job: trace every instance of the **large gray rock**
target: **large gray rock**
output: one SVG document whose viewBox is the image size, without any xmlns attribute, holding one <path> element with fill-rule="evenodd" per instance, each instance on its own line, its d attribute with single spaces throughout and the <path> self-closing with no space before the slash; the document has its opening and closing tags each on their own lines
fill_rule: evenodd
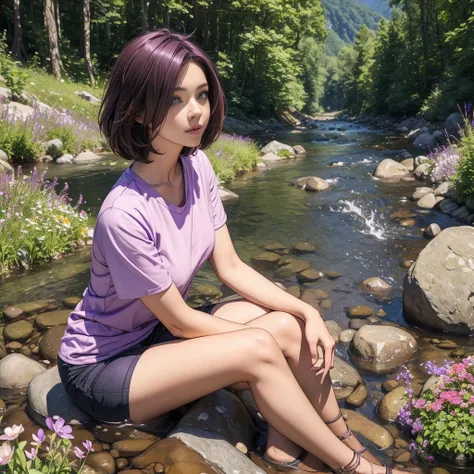
<svg viewBox="0 0 474 474">
<path fill-rule="evenodd" d="M 363 381 L 357 370 L 341 359 L 335 356 L 334 361 L 334 367 L 330 370 L 330 374 L 333 385 L 336 392 L 339 390 L 348 388 L 355 389 L 359 384 L 363 383 Z"/>
<path fill-rule="evenodd" d="M 237 471 L 241 474 L 264 474 L 243 452 L 235 447 L 237 443 L 242 443 L 249 451 L 253 446 L 253 438 L 255 434 L 255 427 L 247 411 L 238 397 L 226 390 L 220 390 L 196 401 L 171 433 L 169 438 L 177 438 L 199 453 L 213 466 L 220 472 L 231 473 Z"/>
<path fill-rule="evenodd" d="M 374 325 L 366 325 L 358 330 L 353 339 L 350 346 L 351 355 L 355 357 L 356 362 L 360 363 L 366 368 L 378 372 L 384 372 L 394 368 L 403 363 L 411 359 L 418 349 L 418 345 L 413 336 L 403 329 L 390 326 Z"/>
<path fill-rule="evenodd" d="M 277 155 L 279 150 L 286 150 L 291 153 L 292 156 L 296 156 L 296 153 L 294 149 L 290 146 L 282 143 L 275 140 L 273 140 L 266 145 L 260 150 L 262 155 L 264 155 L 268 153 L 273 153 Z"/>
<path fill-rule="evenodd" d="M 60 157 L 56 159 L 56 163 L 59 164 L 69 164 L 73 162 L 74 158 L 71 154 L 65 154 Z"/>
<path fill-rule="evenodd" d="M 415 177 L 420 180 L 426 180 L 430 177 L 431 173 L 432 165 L 426 162 L 421 164 L 415 168 L 414 173 Z"/>
<path fill-rule="evenodd" d="M 54 139 L 49 141 L 45 144 L 46 152 L 46 153 L 54 158 L 60 156 L 61 151 L 63 147 L 63 142 L 59 139 Z"/>
<path fill-rule="evenodd" d="M 413 141 L 414 146 L 425 149 L 434 150 L 436 146 L 436 141 L 433 135 L 429 132 L 425 132 L 416 137 L 417 138 Z"/>
<path fill-rule="evenodd" d="M 300 188 L 310 191 L 316 192 L 325 190 L 329 188 L 329 183 L 323 179 L 318 177 L 312 176 L 308 176 L 306 177 L 302 177 L 292 181 L 292 184 Z"/>
<path fill-rule="evenodd" d="M 225 188 L 219 186 L 219 194 L 222 201 L 235 200 L 239 198 L 239 195 Z"/>
<path fill-rule="evenodd" d="M 41 372 L 45 371 L 45 368 L 40 364 L 21 354 L 9 354 L 0 361 L 0 388 L 22 388 L 27 386 L 35 376 Z"/>
<path fill-rule="evenodd" d="M 8 105 L 8 115 L 15 117 L 17 119 L 25 120 L 35 113 L 35 109 L 27 105 L 21 104 L 22 103 L 12 101 Z"/>
<path fill-rule="evenodd" d="M 450 114 L 446 120 L 445 119 L 444 128 L 448 133 L 455 135 L 457 135 L 461 126 L 462 126 L 464 119 L 461 113 L 459 112 L 455 112 L 451 114 Z"/>
<path fill-rule="evenodd" d="M 79 96 L 81 98 L 90 102 L 98 104 L 99 102 L 100 104 L 100 99 L 99 99 L 89 92 L 87 91 L 76 91 L 75 94 Z"/>
<path fill-rule="evenodd" d="M 445 229 L 422 250 L 415 263 L 408 271 L 404 281 L 403 296 L 404 311 L 407 319 L 422 327 L 428 327 L 453 333 L 470 335 L 474 334 L 474 230 L 470 225 Z"/>
<path fill-rule="evenodd" d="M 73 163 L 78 164 L 89 163 L 97 161 L 101 159 L 102 159 L 102 157 L 90 151 L 85 151 L 80 153 L 74 158 Z"/>
<path fill-rule="evenodd" d="M 385 395 L 378 405 L 377 411 L 380 416 L 387 421 L 395 421 L 401 408 L 406 404 L 408 400 L 406 388 L 399 386 Z"/>
<path fill-rule="evenodd" d="M 67 394 L 61 382 L 57 366 L 50 369 L 45 370 L 34 377 L 28 387 L 27 396 L 27 405 L 28 411 L 34 420 L 41 425 L 46 427 L 45 421 L 48 416 L 58 415 L 64 419 L 67 424 L 85 424 L 91 422 L 91 418 L 75 405 Z"/>
<path fill-rule="evenodd" d="M 409 175 L 409 170 L 402 164 L 392 159 L 388 158 L 380 162 L 375 171 L 375 177 L 382 179 L 400 179 L 405 176 Z"/>
<path fill-rule="evenodd" d="M 417 201 L 417 207 L 421 208 L 422 209 L 432 209 L 436 206 L 437 202 L 434 193 L 430 193 L 426 194 Z M 420 165 L 423 166 L 425 165 Z"/>
</svg>

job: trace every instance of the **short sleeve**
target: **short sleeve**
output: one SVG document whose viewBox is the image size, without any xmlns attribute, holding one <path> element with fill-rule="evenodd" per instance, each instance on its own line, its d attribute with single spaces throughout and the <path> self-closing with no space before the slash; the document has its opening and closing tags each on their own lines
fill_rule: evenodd
<svg viewBox="0 0 474 474">
<path fill-rule="evenodd" d="M 204 169 L 207 176 L 207 181 L 209 184 L 210 200 L 210 204 L 212 213 L 214 228 L 216 230 L 223 226 L 227 222 L 227 217 L 220 197 L 218 184 L 216 175 L 210 162 L 206 154 L 200 150 L 203 154 Z"/>
<path fill-rule="evenodd" d="M 100 215 L 94 231 L 94 241 L 97 241 L 98 246 L 106 261 L 117 295 L 121 299 L 136 299 L 140 297 L 157 293 L 165 290 L 171 285 L 172 281 L 170 274 L 162 262 L 159 253 L 144 224 L 123 210 L 115 208 L 108 208 Z"/>
</svg>

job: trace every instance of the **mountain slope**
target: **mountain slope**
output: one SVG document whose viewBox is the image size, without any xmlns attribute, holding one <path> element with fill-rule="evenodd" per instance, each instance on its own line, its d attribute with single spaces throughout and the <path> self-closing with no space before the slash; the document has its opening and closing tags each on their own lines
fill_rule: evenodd
<svg viewBox="0 0 474 474">
<path fill-rule="evenodd" d="M 390 19 L 392 15 L 392 10 L 387 0 L 356 0 L 359 2 L 380 13 L 387 18 Z"/>
<path fill-rule="evenodd" d="M 321 2 L 325 10 L 325 16 L 327 25 L 344 41 L 348 43 L 353 41 L 360 28 L 364 24 L 370 29 L 375 30 L 379 21 L 383 17 L 380 13 L 355 0 L 322 0 Z"/>
</svg>

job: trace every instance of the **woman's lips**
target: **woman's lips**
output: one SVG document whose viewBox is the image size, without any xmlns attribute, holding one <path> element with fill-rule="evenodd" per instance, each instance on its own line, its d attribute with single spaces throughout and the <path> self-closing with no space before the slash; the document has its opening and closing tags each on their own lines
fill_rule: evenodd
<svg viewBox="0 0 474 474">
<path fill-rule="evenodd" d="M 188 133 L 196 135 L 201 133 L 203 129 L 202 127 L 197 129 L 187 131 L 186 133 Z"/>
</svg>

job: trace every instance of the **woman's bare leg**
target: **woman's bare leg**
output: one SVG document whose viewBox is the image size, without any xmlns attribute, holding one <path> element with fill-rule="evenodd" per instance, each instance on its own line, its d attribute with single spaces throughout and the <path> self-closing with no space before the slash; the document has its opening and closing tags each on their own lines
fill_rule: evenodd
<svg viewBox="0 0 474 474">
<path fill-rule="evenodd" d="M 324 422 L 335 419 L 339 413 L 339 407 L 329 376 L 323 383 L 321 375 L 317 377 L 314 372 L 309 369 L 311 365 L 311 355 L 304 337 L 304 323 L 298 318 L 283 312 L 274 312 L 242 299 L 217 304 L 212 313 L 222 318 L 250 326 L 264 328 L 274 337 L 287 360 L 289 365 L 302 389 Z M 271 458 L 283 462 L 287 462 L 299 455 L 300 447 L 269 426 L 267 446 L 267 453 Z M 337 437 L 347 431 L 346 424 L 342 418 L 328 426 Z M 362 445 L 354 435 L 344 441 L 349 446 L 354 449 L 361 449 Z"/>
<path fill-rule="evenodd" d="M 144 422 L 214 391 L 238 382 L 248 382 L 259 409 L 268 422 L 288 438 L 320 458 L 331 467 L 336 468 L 347 465 L 353 458 L 353 452 L 335 437 L 316 412 L 294 377 L 275 339 L 265 330 L 258 328 L 248 328 L 237 331 L 162 344 L 151 347 L 141 356 L 132 376 L 130 390 L 130 412 L 133 422 Z M 364 458 L 355 472 L 359 474 L 370 474 L 371 465 Z M 382 474 L 385 470 L 375 467 L 373 473 Z"/>
</svg>

